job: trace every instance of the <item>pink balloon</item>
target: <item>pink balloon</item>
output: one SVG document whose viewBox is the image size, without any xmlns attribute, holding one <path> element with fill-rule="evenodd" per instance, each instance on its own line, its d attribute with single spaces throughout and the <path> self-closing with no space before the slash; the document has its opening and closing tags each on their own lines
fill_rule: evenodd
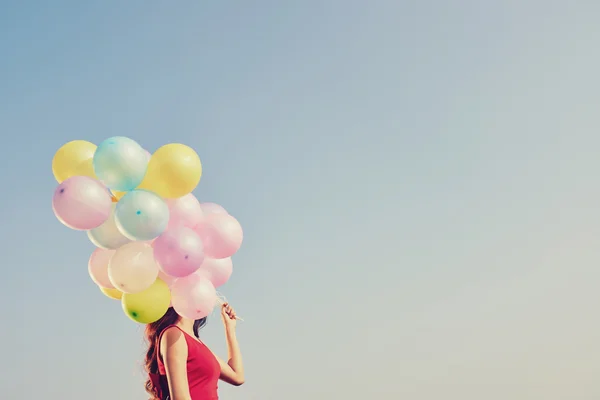
<svg viewBox="0 0 600 400">
<path fill-rule="evenodd" d="M 238 221 L 232 216 L 228 214 L 209 214 L 195 229 L 204 244 L 204 252 L 207 257 L 219 259 L 230 257 L 237 252 L 241 246 L 243 239 L 243 231 Z"/>
<path fill-rule="evenodd" d="M 173 277 L 159 270 L 158 278 L 162 280 L 164 282 L 170 287 L 175 280 L 178 278 L 174 277 Z"/>
<path fill-rule="evenodd" d="M 225 208 L 218 204 L 209 202 L 204 202 L 206 203 L 201 203 L 201 208 L 203 212 L 205 215 L 216 214 L 228 214 L 228 213 Z"/>
<path fill-rule="evenodd" d="M 55 191 L 52 203 L 53 210 L 59 221 L 68 227 L 77 230 L 88 230 L 96 228 L 103 224 L 110 217 L 112 206 L 112 202 L 110 194 L 104 185 L 97 180 L 84 176 L 73 176 L 60 184 Z"/>
<path fill-rule="evenodd" d="M 193 228 L 201 222 L 204 214 L 199 202 L 193 194 L 190 193 L 177 199 L 168 199 L 167 202 L 170 214 L 169 219 L 168 229 L 183 226 Z"/>
<path fill-rule="evenodd" d="M 166 231 L 156 239 L 152 245 L 154 249 L 154 257 L 158 264 L 161 271 L 171 276 L 180 278 L 190 275 L 200 268 L 204 260 L 203 244 L 199 236 L 192 229 L 185 227 L 178 227 Z"/>
<path fill-rule="evenodd" d="M 193 274 L 186 277 L 177 279 L 171 286 L 172 304 L 176 312 L 181 316 L 192 320 L 196 320 L 208 316 L 214 308 L 217 301 L 216 291 L 214 285 L 206 278 L 197 274 Z"/>
<path fill-rule="evenodd" d="M 98 248 L 91 254 L 88 264 L 88 271 L 94 283 L 103 288 L 113 289 L 114 287 L 109 278 L 108 267 L 110 260 L 116 251 Z"/>
<path fill-rule="evenodd" d="M 215 287 L 221 286 L 227 282 L 230 278 L 232 274 L 233 270 L 233 266 L 232 259 L 230 257 L 221 259 L 206 258 L 197 273 L 200 275 L 204 276 L 212 282 Z"/>
</svg>

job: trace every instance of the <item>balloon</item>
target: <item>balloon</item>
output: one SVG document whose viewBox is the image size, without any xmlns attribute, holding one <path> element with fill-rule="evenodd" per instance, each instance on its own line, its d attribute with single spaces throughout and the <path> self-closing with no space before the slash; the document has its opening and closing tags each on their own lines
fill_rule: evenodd
<svg viewBox="0 0 600 400">
<path fill-rule="evenodd" d="M 159 270 L 159 272 L 158 279 L 159 279 L 166 283 L 169 287 L 170 288 L 172 284 L 177 278 L 173 277 L 170 276 Z M 172 302 L 170 302 L 169 307 L 172 307 Z"/>
<path fill-rule="evenodd" d="M 241 246 L 243 239 L 243 231 L 238 221 L 232 216 L 228 214 L 211 214 L 206 217 L 203 222 L 198 225 L 195 229 L 204 244 L 204 252 L 207 257 L 220 259 L 229 257 L 236 253 Z"/>
<path fill-rule="evenodd" d="M 135 189 L 143 180 L 148 164 L 146 152 L 138 143 L 131 139 L 126 137 L 113 137 L 103 141 L 98 147 L 95 153 L 93 160 L 94 171 L 100 180 L 111 189 L 122 191 L 129 191 Z"/>
<path fill-rule="evenodd" d="M 82 175 L 95 178 L 93 168 L 90 168 L 97 146 L 90 142 L 82 140 L 76 140 L 64 144 L 55 154 L 52 161 L 52 169 L 55 179 L 60 183 L 73 176 Z"/>
<path fill-rule="evenodd" d="M 165 282 L 169 287 L 171 286 L 173 282 L 178 278 L 174 277 L 173 277 L 163 272 L 159 270 L 158 278 Z"/>
<path fill-rule="evenodd" d="M 227 212 L 225 208 L 218 204 L 214 203 L 206 202 L 208 203 L 201 203 L 201 208 L 204 214 L 204 215 L 217 214 L 227 214 Z"/>
<path fill-rule="evenodd" d="M 158 266 L 154 259 L 152 246 L 146 243 L 140 242 L 131 242 L 119 248 L 111 258 L 108 268 L 108 273 L 110 281 L 114 287 L 125 293 L 138 293 L 150 287 L 158 277 Z"/>
<path fill-rule="evenodd" d="M 116 203 L 112 203 L 111 215 L 102 225 L 87 232 L 88 237 L 92 243 L 98 247 L 106 249 L 116 249 L 131 241 L 120 232 L 116 225 L 114 212 L 116 207 Z"/>
<path fill-rule="evenodd" d="M 121 199 L 126 193 L 129 193 L 126 191 L 121 191 L 113 190 L 111 191 L 114 197 L 117 201 Z M 146 150 L 144 150 L 147 158 L 148 163 L 151 157 L 151 153 Z"/>
<path fill-rule="evenodd" d="M 59 220 L 61 222 L 68 227 L 77 230 L 89 230 L 97 227 L 103 224 L 109 217 L 111 212 L 112 202 L 111 198 L 105 187 L 101 183 L 94 179 L 84 176 L 73 176 L 60 184 L 55 191 L 52 203 L 54 213 Z"/>
<path fill-rule="evenodd" d="M 201 222 L 203 218 L 203 212 L 199 202 L 193 194 L 191 193 L 176 199 L 168 199 L 167 203 L 169 207 L 169 220 L 168 229 L 183 226 L 193 228 Z"/>
<path fill-rule="evenodd" d="M 114 289 L 104 288 L 100 287 L 101 292 L 108 297 L 112 299 L 119 300 L 121 300 L 123 293 L 118 290 L 113 288 Z"/>
<path fill-rule="evenodd" d="M 71 171 L 71 176 L 86 176 L 95 179 L 97 179 L 93 166 L 93 158 L 88 159 L 76 165 Z"/>
<path fill-rule="evenodd" d="M 120 191 L 112 190 L 111 192 L 113 196 L 117 201 L 121 199 L 124 195 L 128 193 L 128 191 Z"/>
<path fill-rule="evenodd" d="M 232 259 L 230 257 L 221 259 L 206 258 L 201 266 L 198 270 L 198 274 L 203 276 L 210 280 L 216 288 L 226 283 L 232 275 L 233 267 Z"/>
<path fill-rule="evenodd" d="M 195 151 L 191 148 L 182 144 L 168 144 L 159 148 L 151 157 L 145 177 L 139 188 L 152 191 L 164 198 L 178 198 L 192 192 L 199 182 L 202 174 L 202 167 L 200 159 Z"/>
<path fill-rule="evenodd" d="M 91 255 L 88 262 L 88 271 L 91 278 L 96 284 L 102 288 L 112 289 L 114 287 L 109 278 L 108 271 L 108 267 L 111 259 L 115 252 L 114 250 L 108 250 L 97 248 Z"/>
<path fill-rule="evenodd" d="M 193 320 L 200 319 L 209 315 L 214 308 L 217 301 L 217 297 L 215 287 L 209 280 L 202 276 L 197 274 L 193 274 L 189 276 L 175 280 L 171 286 L 171 299 L 172 305 L 175 310 L 180 316 Z"/>
<path fill-rule="evenodd" d="M 200 267 L 204 260 L 203 244 L 200 238 L 192 229 L 185 227 L 179 227 L 177 228 L 169 229 L 156 239 L 153 244 L 155 259 L 159 266 L 160 270 L 169 275 L 175 277 L 185 277 L 195 272 Z"/>
<path fill-rule="evenodd" d="M 156 279 L 150 287 L 138 293 L 133 294 L 125 293 L 122 298 L 122 307 L 127 316 L 137 323 L 148 324 L 155 322 L 165 315 L 169 307 L 171 299 L 171 295 L 168 286 L 162 280 Z"/>
<path fill-rule="evenodd" d="M 164 232 L 168 224 L 169 218 L 169 210 L 165 201 L 155 194 L 151 192 L 143 190 L 134 190 L 126 194 L 117 204 L 115 212 L 115 221 L 119 230 L 123 235 L 132 240 L 148 241 L 154 239 Z"/>
</svg>

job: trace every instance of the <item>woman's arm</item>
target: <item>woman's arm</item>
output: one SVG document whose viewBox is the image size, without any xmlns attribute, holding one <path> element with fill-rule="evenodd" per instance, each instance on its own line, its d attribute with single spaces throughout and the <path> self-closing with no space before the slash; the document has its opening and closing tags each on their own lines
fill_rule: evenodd
<svg viewBox="0 0 600 400">
<path fill-rule="evenodd" d="M 171 400 L 191 400 L 187 376 L 187 367 L 188 347 L 183 333 L 178 328 L 169 328 L 164 333 L 160 345 L 161 354 L 163 358 L 167 377 Z"/>
<path fill-rule="evenodd" d="M 235 386 L 241 386 L 244 382 L 244 372 L 241 354 L 236 335 L 236 315 L 234 310 L 226 303 L 222 307 L 221 313 L 225 329 L 228 352 L 228 362 L 226 363 L 218 357 L 216 357 L 221 367 L 221 372 L 220 379 Z"/>
</svg>

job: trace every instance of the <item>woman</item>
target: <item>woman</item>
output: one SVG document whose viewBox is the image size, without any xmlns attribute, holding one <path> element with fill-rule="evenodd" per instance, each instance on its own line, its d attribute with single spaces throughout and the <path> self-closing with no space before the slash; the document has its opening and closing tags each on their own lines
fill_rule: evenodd
<svg viewBox="0 0 600 400">
<path fill-rule="evenodd" d="M 244 381 L 244 374 L 241 355 L 235 333 L 236 323 L 236 313 L 228 304 L 222 304 L 221 315 L 225 328 L 228 350 L 228 362 L 223 361 L 212 353 L 210 349 L 200 341 L 198 331 L 206 322 L 206 318 L 194 321 L 182 318 L 171 307 L 162 318 L 146 327 L 146 337 L 149 347 L 146 357 L 146 369 L 150 376 L 146 384 L 146 390 L 151 396 L 151 400 L 218 400 L 217 385 L 219 379 L 236 386 L 242 385 Z"/>
</svg>

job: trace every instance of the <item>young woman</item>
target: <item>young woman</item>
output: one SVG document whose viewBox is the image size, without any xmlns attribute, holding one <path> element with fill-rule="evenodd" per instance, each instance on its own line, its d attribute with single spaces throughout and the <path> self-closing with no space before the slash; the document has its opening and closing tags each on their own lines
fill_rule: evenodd
<svg viewBox="0 0 600 400">
<path fill-rule="evenodd" d="M 218 400 L 217 385 L 219 379 L 236 386 L 242 385 L 244 381 L 244 374 L 241 355 L 235 333 L 236 323 L 236 313 L 228 304 L 222 304 L 221 315 L 225 328 L 228 351 L 228 362 L 225 362 L 212 353 L 210 349 L 200 341 L 198 331 L 206 322 L 206 318 L 194 321 L 182 318 L 171 307 L 160 320 L 146 326 L 146 337 L 149 347 L 146 357 L 146 370 L 150 376 L 146 384 L 146 390 L 151 396 L 151 400 Z"/>
</svg>

